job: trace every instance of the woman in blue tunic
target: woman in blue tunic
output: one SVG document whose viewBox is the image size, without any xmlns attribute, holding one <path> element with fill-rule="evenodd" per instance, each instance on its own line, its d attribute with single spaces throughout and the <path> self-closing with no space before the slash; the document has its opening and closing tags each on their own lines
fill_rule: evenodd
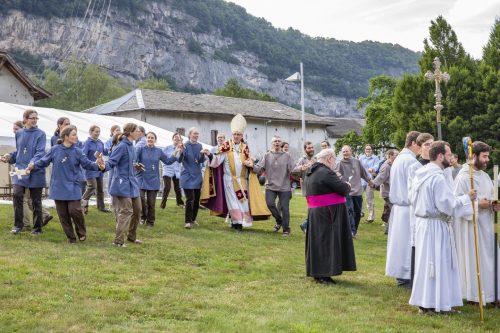
<svg viewBox="0 0 500 333">
<path fill-rule="evenodd" d="M 137 125 L 133 123 L 126 123 L 123 128 L 123 134 L 116 135 L 113 140 L 114 146 L 108 161 L 106 163 L 106 170 L 113 169 L 113 173 L 110 185 L 109 192 L 112 197 L 112 204 L 116 218 L 116 236 L 113 244 L 120 247 L 125 247 L 125 234 L 128 230 L 127 237 L 127 241 L 139 244 L 143 243 L 135 236 L 141 213 L 141 205 L 138 180 L 135 175 L 134 165 L 136 165 L 135 161 L 135 151 L 133 145 L 134 140 L 137 140 L 142 134 Z"/>
<path fill-rule="evenodd" d="M 80 241 L 86 240 L 86 230 L 83 212 L 80 202 L 81 196 L 81 188 L 78 180 L 81 166 L 87 170 L 99 170 L 98 165 L 94 162 L 90 161 L 77 146 L 78 140 L 76 127 L 71 125 L 64 128 L 60 133 L 60 137 L 57 142 L 46 155 L 30 164 L 28 169 L 42 169 L 47 167 L 51 162 L 53 165 L 50 186 L 50 198 L 54 200 L 61 225 L 69 243 L 76 243 L 75 231 Z"/>
<path fill-rule="evenodd" d="M 188 132 L 188 140 L 184 145 L 184 149 L 180 155 L 179 160 L 182 164 L 180 183 L 181 188 L 183 189 L 186 197 L 185 220 L 185 229 L 191 229 L 192 225 L 197 223 L 196 219 L 199 207 L 200 193 L 203 179 L 201 170 L 204 162 L 205 162 L 205 155 L 201 153 L 203 147 L 199 142 L 198 144 L 199 131 L 193 127 Z"/>
<path fill-rule="evenodd" d="M 29 190 L 33 206 L 33 217 L 34 223 L 32 233 L 34 235 L 40 235 L 42 232 L 43 221 L 42 206 L 42 191 L 46 184 L 45 177 L 45 169 L 41 169 L 24 176 L 18 177 L 13 177 L 13 194 L 14 216 L 15 223 L 11 233 L 16 234 L 21 232 L 24 226 L 23 219 L 24 214 L 23 207 L 23 203 L 26 190 Z M 24 112 L 23 117 L 24 128 L 19 130 L 15 133 L 16 151 L 2 156 L 2 161 L 15 164 L 17 169 L 21 170 L 26 169 L 29 164 L 32 160 L 41 158 L 45 154 L 46 136 L 44 132 L 37 127 L 38 118 L 38 114 L 35 110 L 29 109 Z"/>
<path fill-rule="evenodd" d="M 88 213 L 88 203 L 91 196 L 95 193 L 97 201 L 97 207 L 99 211 L 106 212 L 111 212 L 105 208 L 103 186 L 103 172 L 97 171 L 85 170 L 85 177 L 87 182 L 87 186 L 85 192 L 82 197 L 82 204 L 84 208 L 84 213 Z M 96 160 L 96 153 L 99 154 L 108 155 L 108 151 L 105 149 L 104 144 L 99 138 L 100 134 L 100 128 L 94 124 L 89 130 L 89 136 L 83 146 L 83 152 L 89 160 L 94 161 Z"/>
<path fill-rule="evenodd" d="M 146 146 L 139 147 L 136 151 L 136 162 L 141 165 L 136 176 L 138 180 L 141 193 L 142 215 L 142 224 L 146 223 L 147 226 L 154 226 L 155 218 L 155 208 L 156 198 L 160 185 L 159 162 L 162 161 L 166 166 L 178 161 L 175 156 L 168 156 L 160 148 L 154 147 L 158 136 L 153 132 L 148 132 L 146 135 Z M 180 151 L 180 147 L 176 152 L 177 153 Z"/>
<path fill-rule="evenodd" d="M 70 120 L 69 118 L 65 117 L 59 117 L 57 121 L 57 128 L 54 132 L 54 134 L 51 138 L 51 147 L 57 144 L 57 140 L 58 141 L 60 137 L 60 133 L 64 127 L 71 125 Z"/>
</svg>

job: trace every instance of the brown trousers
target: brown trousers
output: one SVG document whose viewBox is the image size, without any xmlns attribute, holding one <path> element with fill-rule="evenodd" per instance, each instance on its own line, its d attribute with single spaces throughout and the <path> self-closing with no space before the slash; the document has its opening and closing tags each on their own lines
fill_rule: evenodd
<svg viewBox="0 0 500 333">
<path fill-rule="evenodd" d="M 96 198 L 97 206 L 98 210 L 104 210 L 105 208 L 104 200 L 103 185 L 103 176 L 95 178 L 87 179 L 87 186 L 85 191 L 82 196 L 82 199 L 85 200 L 84 205 L 84 207 L 88 207 L 88 201 L 93 194 L 95 193 L 96 194 Z"/>
<path fill-rule="evenodd" d="M 155 222 L 155 207 L 158 190 L 140 190 L 142 208 L 141 219 L 146 222 L 147 225 L 153 226 Z"/>
<path fill-rule="evenodd" d="M 56 210 L 58 214 L 61 225 L 63 229 L 69 242 L 76 242 L 76 238 L 75 233 L 73 229 L 73 223 L 78 238 L 86 237 L 86 228 L 84 219 L 83 210 L 81 206 L 80 200 L 66 201 L 59 200 L 55 200 Z"/>
<path fill-rule="evenodd" d="M 131 198 L 114 196 L 112 198 L 112 203 L 116 219 L 116 234 L 114 244 L 124 244 L 125 238 L 125 234 L 128 230 L 127 240 L 134 242 L 136 239 L 136 233 L 141 213 L 141 202 L 140 197 Z"/>
</svg>

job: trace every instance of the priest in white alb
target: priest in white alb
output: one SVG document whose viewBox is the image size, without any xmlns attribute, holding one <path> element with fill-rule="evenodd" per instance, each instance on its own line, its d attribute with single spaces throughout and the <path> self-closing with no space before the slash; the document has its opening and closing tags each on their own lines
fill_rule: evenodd
<svg viewBox="0 0 500 333">
<path fill-rule="evenodd" d="M 483 295 L 483 304 L 495 302 L 494 287 L 494 253 L 500 251 L 494 240 L 493 212 L 499 210 L 500 206 L 492 204 L 493 194 L 493 183 L 488 174 L 484 171 L 488 164 L 491 147 L 483 142 L 477 141 L 472 144 L 473 162 L 473 173 L 474 187 L 477 191 L 478 201 L 478 206 L 476 222 L 478 229 L 478 247 L 479 251 L 481 284 Z M 479 302 L 478 292 L 473 222 L 471 215 L 456 220 L 454 224 L 454 230 L 460 270 L 462 298 L 472 302 Z M 461 195 L 470 191 L 469 165 L 464 165 L 455 179 L 455 195 Z M 498 285 L 500 286 L 499 274 L 497 274 Z M 498 267 L 500 267 L 500 260 L 498 260 Z M 500 259 L 500 255 L 496 258 Z"/>
<path fill-rule="evenodd" d="M 429 153 L 430 163 L 416 171 L 409 189 L 409 197 L 415 217 L 415 272 L 411 297 L 408 303 L 419 306 L 421 312 L 455 312 L 453 307 L 463 305 L 461 295 L 458 262 L 453 233 L 451 225 L 455 218 L 472 214 L 472 206 L 477 193 L 473 190 L 461 196 L 455 196 L 449 182 L 446 178 L 443 169 L 449 166 L 452 154 L 449 144 L 443 141 L 436 141 L 431 146 Z"/>
<path fill-rule="evenodd" d="M 420 146 L 416 143 L 417 138 L 420 133 L 416 131 L 412 131 L 407 134 L 405 147 L 394 161 L 391 168 L 389 200 L 393 204 L 390 216 L 389 223 L 387 250 L 386 275 L 397 279 L 399 286 L 410 288 L 411 266 L 411 247 L 410 204 L 408 197 L 408 191 L 409 183 L 415 172 L 421 165 L 416 157 L 420 152 Z"/>
</svg>

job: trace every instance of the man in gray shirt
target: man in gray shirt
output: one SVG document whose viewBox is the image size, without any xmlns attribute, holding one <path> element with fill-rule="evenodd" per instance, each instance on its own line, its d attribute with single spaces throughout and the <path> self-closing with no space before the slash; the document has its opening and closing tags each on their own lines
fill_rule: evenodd
<svg viewBox="0 0 500 333">
<path fill-rule="evenodd" d="M 352 234 L 354 238 L 357 232 L 361 216 L 361 212 L 363 201 L 362 194 L 361 177 L 370 185 L 372 184 L 371 176 L 362 165 L 360 161 L 352 156 L 352 151 L 349 145 L 342 146 L 342 158 L 337 165 L 335 171 L 341 175 L 341 180 L 348 182 L 351 186 L 351 190 L 346 202 L 348 208 Z"/>
<path fill-rule="evenodd" d="M 271 140 L 272 147 L 255 166 L 252 161 L 245 162 L 248 167 L 253 167 L 254 172 L 259 173 L 265 170 L 266 174 L 266 184 L 265 182 L 266 191 L 265 196 L 267 205 L 276 221 L 276 224 L 273 231 L 277 232 L 283 227 L 283 236 L 289 236 L 290 232 L 290 223 L 289 202 L 291 197 L 290 174 L 293 168 L 293 164 L 291 156 L 287 153 L 281 150 L 281 137 L 275 136 Z M 277 209 L 276 202 L 278 196 L 279 202 L 280 210 Z"/>
<path fill-rule="evenodd" d="M 303 186 L 303 182 L 306 170 L 315 162 L 314 152 L 315 154 L 314 146 L 311 141 L 306 141 L 303 146 L 304 150 L 304 155 L 296 164 L 292 172 L 300 177 L 302 195 L 305 197 L 305 187 Z M 307 229 L 308 217 L 307 219 L 307 215 L 305 219 L 300 226 L 301 230 L 305 233 Z"/>
<path fill-rule="evenodd" d="M 386 161 L 382 165 L 377 176 L 373 181 L 372 187 L 380 186 L 380 194 L 384 201 L 384 209 L 381 218 L 385 225 L 385 234 L 389 233 L 388 232 L 388 226 L 390 214 L 392 206 L 389 199 L 390 185 L 390 170 L 393 162 L 397 156 L 399 152 L 395 149 L 389 149 L 386 154 Z"/>
</svg>

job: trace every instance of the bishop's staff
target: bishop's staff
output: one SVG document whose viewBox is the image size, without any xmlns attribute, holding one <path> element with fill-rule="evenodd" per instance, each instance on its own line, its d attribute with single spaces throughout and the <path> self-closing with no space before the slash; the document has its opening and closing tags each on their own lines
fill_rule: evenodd
<svg viewBox="0 0 500 333">
<path fill-rule="evenodd" d="M 494 294 L 495 292 L 494 298 L 494 302 L 496 306 L 500 306 L 498 295 L 498 229 L 498 211 L 494 211 Z M 498 180 L 499 170 L 498 165 L 495 165 L 493 169 L 494 179 L 494 193 L 493 198 L 495 205 L 498 201 L 498 189 L 499 185 Z"/>
<path fill-rule="evenodd" d="M 480 261 L 478 245 L 478 236 L 476 218 L 476 209 L 474 201 L 472 204 L 473 212 L 473 218 L 474 240 L 475 246 L 476 266 L 478 289 L 479 302 L 480 312 L 480 320 L 483 321 L 484 319 L 483 307 L 482 292 L 480 275 Z M 469 137 L 463 137 L 463 144 L 469 167 L 470 185 L 470 189 L 473 190 L 474 188 L 473 169 L 472 146 L 472 139 Z"/>
</svg>

